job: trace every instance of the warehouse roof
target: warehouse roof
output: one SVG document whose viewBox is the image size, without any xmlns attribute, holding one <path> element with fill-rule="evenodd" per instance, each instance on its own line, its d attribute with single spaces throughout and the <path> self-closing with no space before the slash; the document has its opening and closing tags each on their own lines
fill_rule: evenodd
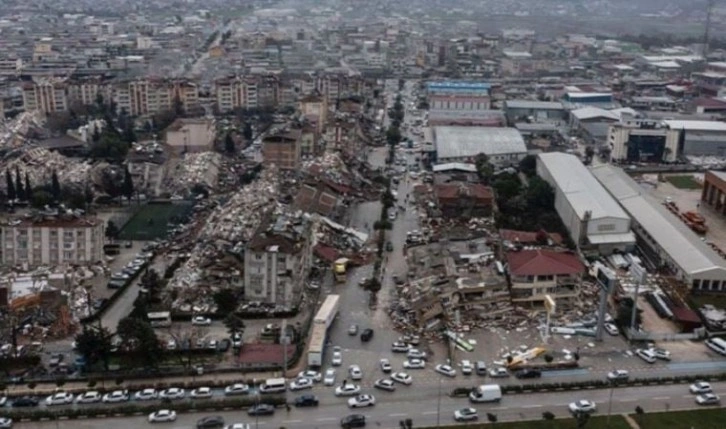
<svg viewBox="0 0 726 429">
<path fill-rule="evenodd" d="M 721 270 L 726 278 L 726 262 L 682 222 L 669 212 L 643 189 L 621 169 L 608 164 L 595 166 L 591 170 L 596 178 L 636 221 L 684 272 L 691 276 L 715 270 Z"/>
<path fill-rule="evenodd" d="M 618 114 L 602 108 L 590 106 L 586 106 L 578 109 L 572 110 L 571 113 L 573 116 L 579 120 L 584 120 L 600 118 L 608 119 L 610 120 L 617 121 L 621 118 Z"/>
<path fill-rule="evenodd" d="M 519 109 L 525 109 L 558 110 L 564 110 L 564 105 L 560 102 L 549 102 L 545 101 L 525 100 L 506 100 L 505 103 L 506 108 Z"/>
<path fill-rule="evenodd" d="M 513 128 L 485 127 L 450 126 L 437 126 L 432 129 L 438 159 L 473 157 L 481 153 L 488 155 L 495 155 L 517 153 L 527 153 L 526 145 L 519 131 Z"/>
<path fill-rule="evenodd" d="M 672 129 L 682 129 L 696 131 L 726 131 L 726 122 L 710 121 L 688 120 L 664 120 L 663 122 Z"/>
<path fill-rule="evenodd" d="M 566 197 L 579 219 L 584 219 L 586 211 L 591 211 L 591 219 L 614 218 L 629 219 L 629 217 L 575 155 L 557 152 L 538 154 L 538 164 L 542 163 L 555 182 L 557 187 Z"/>
</svg>

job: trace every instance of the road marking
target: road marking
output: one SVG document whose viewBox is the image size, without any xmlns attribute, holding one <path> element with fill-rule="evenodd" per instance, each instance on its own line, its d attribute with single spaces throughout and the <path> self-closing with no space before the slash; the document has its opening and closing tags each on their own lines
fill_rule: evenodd
<svg viewBox="0 0 726 429">
<path fill-rule="evenodd" d="M 437 414 L 437 411 L 426 411 L 421 414 L 423 415 L 432 415 Z"/>
<path fill-rule="evenodd" d="M 671 398 L 669 396 L 665 396 L 663 397 L 653 397 L 652 400 L 667 400 Z"/>
<path fill-rule="evenodd" d="M 396 413 L 392 414 L 389 414 L 389 417 L 403 417 L 409 415 L 406 413 Z"/>
<path fill-rule="evenodd" d="M 318 421 L 334 421 L 338 419 L 334 418 L 326 417 L 328 418 L 321 418 L 315 419 Z"/>
<path fill-rule="evenodd" d="M 281 422 L 287 424 L 292 423 L 300 423 L 303 421 L 301 420 L 286 420 L 284 421 Z"/>
<path fill-rule="evenodd" d="M 543 406 L 541 405 L 526 405 L 524 406 L 520 407 L 522 408 L 540 408 Z"/>
</svg>

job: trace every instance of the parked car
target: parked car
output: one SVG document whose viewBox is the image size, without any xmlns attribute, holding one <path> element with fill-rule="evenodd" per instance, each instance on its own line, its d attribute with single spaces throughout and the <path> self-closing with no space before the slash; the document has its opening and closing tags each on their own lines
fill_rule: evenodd
<svg viewBox="0 0 726 429">
<path fill-rule="evenodd" d="M 320 382 L 322 378 L 322 377 L 321 373 L 316 371 L 310 370 L 305 370 L 307 371 L 303 371 L 298 374 L 298 378 L 307 378 L 314 382 Z"/>
<path fill-rule="evenodd" d="M 392 345 L 392 351 L 395 353 L 408 353 L 411 348 L 408 344 L 401 342 L 396 341 Z"/>
<path fill-rule="evenodd" d="M 59 365 L 65 359 L 65 355 L 60 353 L 56 354 L 53 354 L 49 360 L 48 363 L 49 367 L 55 367 Z"/>
<path fill-rule="evenodd" d="M 468 360 L 462 360 L 461 363 L 461 371 L 463 375 L 471 375 L 473 371 L 473 367 L 472 363 Z"/>
<path fill-rule="evenodd" d="M 325 386 L 333 386 L 335 383 L 336 376 L 336 372 L 334 368 L 330 368 L 326 370 L 323 382 Z"/>
<path fill-rule="evenodd" d="M 627 380 L 629 377 L 629 372 L 626 370 L 614 370 L 607 373 L 607 379 L 612 381 L 623 380 Z"/>
<path fill-rule="evenodd" d="M 338 386 L 335 390 L 335 396 L 353 396 L 359 394 L 361 389 L 359 385 L 349 383 L 341 386 Z"/>
<path fill-rule="evenodd" d="M 391 391 L 395 391 L 395 383 L 390 379 L 377 379 L 374 383 L 374 387 L 383 390 L 393 392 Z"/>
<path fill-rule="evenodd" d="M 310 394 L 306 394 L 300 396 L 295 399 L 294 404 L 297 407 L 303 407 L 318 406 L 319 402 L 318 398 L 314 395 Z"/>
<path fill-rule="evenodd" d="M 247 412 L 249 416 L 258 416 L 273 415 L 275 411 L 274 405 L 267 404 L 261 403 L 263 404 L 257 404 L 249 408 Z"/>
<path fill-rule="evenodd" d="M 99 392 L 95 391 L 88 391 L 78 395 L 74 401 L 78 404 L 86 404 L 97 403 L 102 400 L 102 396 Z"/>
<path fill-rule="evenodd" d="M 697 381 L 699 382 L 694 383 L 689 386 L 689 391 L 693 394 L 701 394 L 712 393 L 712 386 L 707 382 Z"/>
<path fill-rule="evenodd" d="M 333 366 L 338 366 L 342 365 L 342 355 L 340 351 L 334 351 L 333 354 L 332 358 L 331 363 Z"/>
<path fill-rule="evenodd" d="M 116 403 L 125 402 L 129 400 L 129 396 L 128 391 L 124 390 L 118 390 L 110 392 L 104 395 L 102 401 L 105 403 Z"/>
<path fill-rule="evenodd" d="M 464 408 L 454 411 L 454 420 L 458 422 L 463 421 L 474 421 L 478 420 L 478 415 L 477 410 L 473 408 L 468 407 Z"/>
<path fill-rule="evenodd" d="M 358 365 L 350 365 L 349 368 L 349 374 L 352 380 L 361 380 L 363 377 L 362 371 Z"/>
<path fill-rule="evenodd" d="M 136 392 L 134 396 L 135 400 L 139 401 L 154 400 L 158 398 L 158 394 L 156 390 L 154 389 L 148 388 L 150 389 L 145 389 L 141 391 Z"/>
<path fill-rule="evenodd" d="M 365 329 L 361 334 L 361 341 L 366 342 L 370 341 L 372 338 L 374 334 L 374 333 L 373 329 L 367 328 L 369 329 Z"/>
<path fill-rule="evenodd" d="M 671 359 L 671 355 L 670 351 L 663 349 L 657 348 L 655 348 L 650 350 L 657 359 L 665 360 L 666 361 L 670 361 Z"/>
<path fill-rule="evenodd" d="M 300 378 L 296 379 L 290 383 L 289 388 L 292 391 L 302 390 L 305 389 L 309 389 L 313 387 L 313 382 L 311 379 L 305 378 Z"/>
<path fill-rule="evenodd" d="M 172 410 L 163 409 L 150 413 L 148 417 L 148 423 L 165 422 L 173 422 L 176 420 L 177 416 L 176 412 Z"/>
<path fill-rule="evenodd" d="M 225 395 L 228 396 L 245 395 L 249 393 L 249 387 L 247 384 L 238 383 L 231 385 L 225 387 L 224 392 Z"/>
<path fill-rule="evenodd" d="M 196 424 L 196 429 L 207 429 L 224 428 L 224 421 L 223 417 L 219 416 L 207 416 L 198 420 Z"/>
<path fill-rule="evenodd" d="M 202 316 L 194 316 L 191 320 L 192 325 L 197 326 L 207 326 L 211 325 L 212 322 L 210 318 Z"/>
<path fill-rule="evenodd" d="M 39 401 L 37 398 L 29 396 L 24 396 L 14 400 L 12 403 L 12 407 L 34 407 L 39 405 Z"/>
<path fill-rule="evenodd" d="M 190 396 L 191 398 L 196 399 L 208 399 L 212 397 L 213 395 L 211 388 L 207 387 L 200 387 L 191 391 Z"/>
<path fill-rule="evenodd" d="M 366 419 L 364 415 L 357 414 L 353 414 L 342 418 L 340 423 L 343 429 L 348 429 L 365 427 L 366 423 Z"/>
<path fill-rule="evenodd" d="M 159 398 L 164 399 L 183 399 L 186 394 L 185 389 L 176 387 L 171 387 L 164 390 L 159 393 Z"/>
<path fill-rule="evenodd" d="M 404 372 L 396 372 L 390 375 L 392 380 L 405 385 L 411 385 L 412 383 L 412 377 L 408 374 Z"/>
<path fill-rule="evenodd" d="M 424 361 L 420 359 L 410 359 L 408 360 L 403 362 L 403 367 L 406 369 L 424 369 L 425 367 L 425 361 Z"/>
<path fill-rule="evenodd" d="M 348 399 L 348 406 L 351 408 L 369 407 L 374 406 L 376 401 L 374 396 L 369 394 L 364 394 Z"/>
<path fill-rule="evenodd" d="M 409 358 L 422 359 L 426 359 L 426 353 L 421 351 L 417 349 L 409 349 L 407 352 L 407 357 Z"/>
<path fill-rule="evenodd" d="M 5 417 L 0 417 L 0 429 L 8 429 L 12 428 L 13 424 L 13 420 L 11 418 Z"/>
<path fill-rule="evenodd" d="M 354 336 L 358 334 L 358 331 L 359 329 L 357 324 L 353 324 L 349 327 L 348 332 L 348 334 L 352 336 Z"/>
<path fill-rule="evenodd" d="M 541 377 L 541 371 L 532 369 L 523 369 L 516 372 L 515 375 L 517 378 L 522 379 L 537 378 Z"/>
<path fill-rule="evenodd" d="M 569 411 L 573 414 L 584 413 L 590 414 L 596 411 L 596 405 L 594 402 L 587 400 L 579 400 L 569 404 L 568 407 Z"/>
<path fill-rule="evenodd" d="M 508 377 L 511 375 L 510 374 L 506 368 L 502 367 L 495 367 L 489 369 L 489 376 L 493 378 L 503 378 Z"/>
<path fill-rule="evenodd" d="M 392 371 L 392 367 L 389 360 L 385 358 L 381 359 L 380 360 L 380 367 L 383 373 L 389 373 Z"/>
<path fill-rule="evenodd" d="M 487 374 L 487 369 L 486 365 L 484 361 L 476 361 L 475 366 L 475 370 L 477 375 L 480 376 L 486 376 Z"/>
<path fill-rule="evenodd" d="M 60 405 L 64 405 L 71 404 L 74 398 L 73 394 L 66 392 L 58 392 L 46 398 L 46 406 Z"/>
<path fill-rule="evenodd" d="M 619 335 L 619 331 L 616 325 L 615 325 L 611 323 L 606 323 L 603 325 L 606 332 L 613 336 L 617 336 Z"/>
<path fill-rule="evenodd" d="M 646 362 L 651 364 L 655 363 L 656 359 L 655 355 L 651 350 L 643 349 L 637 349 L 635 353 L 636 355 Z"/>
<path fill-rule="evenodd" d="M 455 377 L 456 375 L 456 370 L 452 367 L 449 365 L 441 364 L 437 364 L 434 370 L 439 373 L 446 376 L 451 377 Z"/>
</svg>

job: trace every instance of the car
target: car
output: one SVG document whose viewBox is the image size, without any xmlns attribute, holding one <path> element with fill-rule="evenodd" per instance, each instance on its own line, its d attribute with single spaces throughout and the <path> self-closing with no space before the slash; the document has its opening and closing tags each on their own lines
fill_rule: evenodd
<svg viewBox="0 0 726 429">
<path fill-rule="evenodd" d="M 13 420 L 11 418 L 5 417 L 0 417 L 0 429 L 8 429 L 12 428 L 13 424 Z"/>
<path fill-rule="evenodd" d="M 380 360 L 380 367 L 383 373 L 389 373 L 392 371 L 392 367 L 389 360 L 385 358 L 381 359 Z"/>
<path fill-rule="evenodd" d="M 48 363 L 49 367 L 55 367 L 59 365 L 65 358 L 65 356 L 66 355 L 58 353 L 60 354 L 53 354 L 50 359 Z"/>
<path fill-rule="evenodd" d="M 693 394 L 701 394 L 712 393 L 712 386 L 707 382 L 706 382 L 699 381 L 694 383 L 689 386 L 689 391 Z"/>
<path fill-rule="evenodd" d="M 275 409 L 273 405 L 261 403 L 262 404 L 257 404 L 249 408 L 247 412 L 249 416 L 257 416 L 274 415 Z"/>
<path fill-rule="evenodd" d="M 167 342 L 166 346 L 167 350 L 174 350 L 177 348 L 177 344 L 176 340 L 172 339 L 169 339 Z"/>
<path fill-rule="evenodd" d="M 518 379 L 522 379 L 537 378 L 541 377 L 541 371 L 533 369 L 523 369 L 516 372 L 515 375 Z"/>
<path fill-rule="evenodd" d="M 313 382 L 311 379 L 307 378 L 297 378 L 289 384 L 289 389 L 292 391 L 302 390 L 305 389 L 309 389 L 313 387 Z"/>
<path fill-rule="evenodd" d="M 475 366 L 475 370 L 477 375 L 480 376 L 486 376 L 487 374 L 487 370 L 486 363 L 483 361 L 476 361 Z"/>
<path fill-rule="evenodd" d="M 461 363 L 461 371 L 463 375 L 471 375 L 473 371 L 473 367 L 472 363 L 468 360 L 462 360 Z"/>
<path fill-rule="evenodd" d="M 186 394 L 185 389 L 176 387 L 171 387 L 164 390 L 159 393 L 159 399 L 183 399 Z"/>
<path fill-rule="evenodd" d="M 71 404 L 74 398 L 73 394 L 66 392 L 58 392 L 46 398 L 46 406 L 60 405 L 64 405 Z"/>
<path fill-rule="evenodd" d="M 374 333 L 373 329 L 368 328 L 368 329 L 363 330 L 360 337 L 362 342 L 367 342 L 371 340 L 374 334 Z"/>
<path fill-rule="evenodd" d="M 348 332 L 348 334 L 352 336 L 354 336 L 358 334 L 358 329 L 359 331 L 358 325 L 354 324 L 353 324 L 349 327 Z"/>
<path fill-rule="evenodd" d="M 636 355 L 646 362 L 651 364 L 655 363 L 656 359 L 655 355 L 651 350 L 645 349 L 637 349 L 635 352 Z"/>
<path fill-rule="evenodd" d="M 225 387 L 224 391 L 224 395 L 227 396 L 245 395 L 249 393 L 249 386 L 246 384 L 240 383 L 236 383 Z"/>
<path fill-rule="evenodd" d="M 397 353 L 407 353 L 411 348 L 408 344 L 401 342 L 396 341 L 392 345 L 392 352 Z"/>
<path fill-rule="evenodd" d="M 361 394 L 348 400 L 348 405 L 350 408 L 354 408 L 369 407 L 374 406 L 376 401 L 374 396 L 369 394 Z"/>
<path fill-rule="evenodd" d="M 158 394 L 156 390 L 154 389 L 149 388 L 141 391 L 136 392 L 134 396 L 135 400 L 139 401 L 154 400 L 158 398 Z"/>
<path fill-rule="evenodd" d="M 463 421 L 474 421 L 478 420 L 478 414 L 476 409 L 468 407 L 454 411 L 454 420 L 458 422 Z"/>
<path fill-rule="evenodd" d="M 207 326 L 211 325 L 212 322 L 210 318 L 202 316 L 194 316 L 191 320 L 192 325 L 197 326 Z"/>
<path fill-rule="evenodd" d="M 603 325 L 605 330 L 609 334 L 613 336 L 617 336 L 619 335 L 619 331 L 616 325 L 615 325 L 611 323 L 606 323 Z"/>
<path fill-rule="evenodd" d="M 297 407 L 301 407 L 318 406 L 319 402 L 318 398 L 314 395 L 310 394 L 306 394 L 300 396 L 295 399 L 294 404 Z"/>
<path fill-rule="evenodd" d="M 12 403 L 12 407 L 34 407 L 39 405 L 39 401 L 37 398 L 29 396 L 24 396 L 14 400 Z"/>
<path fill-rule="evenodd" d="M 191 391 L 190 396 L 191 398 L 196 399 L 208 399 L 212 397 L 213 395 L 211 388 L 207 387 L 200 387 Z"/>
<path fill-rule="evenodd" d="M 217 340 L 212 339 L 207 342 L 207 348 L 211 350 L 216 350 L 218 346 L 218 344 Z"/>
<path fill-rule="evenodd" d="M 117 403 L 129 401 L 130 397 L 127 390 L 118 390 L 105 394 L 103 397 L 102 402 L 107 403 Z"/>
<path fill-rule="evenodd" d="M 322 380 L 322 376 L 320 372 L 315 371 L 311 370 L 305 370 L 307 371 L 303 371 L 298 374 L 298 378 L 307 378 L 314 382 L 319 382 Z"/>
<path fill-rule="evenodd" d="M 716 405 L 720 404 L 720 398 L 718 395 L 711 393 L 707 393 L 696 396 L 695 401 L 698 405 Z"/>
<path fill-rule="evenodd" d="M 163 409 L 150 413 L 148 416 L 148 423 L 165 422 L 173 422 L 176 420 L 177 416 L 176 412 L 172 410 Z"/>
<path fill-rule="evenodd" d="M 612 381 L 623 380 L 627 380 L 629 377 L 629 372 L 626 370 L 614 370 L 607 373 L 607 379 Z"/>
<path fill-rule="evenodd" d="M 240 348 L 242 345 L 242 335 L 238 332 L 234 332 L 231 338 L 232 342 L 232 347 L 235 348 Z"/>
<path fill-rule="evenodd" d="M 88 391 L 78 395 L 74 401 L 78 404 L 86 404 L 97 403 L 102 400 L 102 396 L 99 392 L 95 391 Z"/>
<path fill-rule="evenodd" d="M 395 383 L 390 379 L 377 379 L 374 383 L 374 387 L 382 390 L 389 391 L 395 391 Z"/>
<path fill-rule="evenodd" d="M 386 244 L 386 251 L 392 252 L 394 249 L 393 243 L 389 241 Z"/>
<path fill-rule="evenodd" d="M 592 413 L 596 411 L 596 405 L 594 402 L 587 400 L 579 400 L 569 404 L 568 407 L 570 413 L 575 414 L 584 413 L 588 414 Z"/>
<path fill-rule="evenodd" d="M 342 355 L 340 351 L 334 351 L 333 354 L 331 362 L 332 366 L 338 366 L 342 365 Z"/>
<path fill-rule="evenodd" d="M 490 377 L 495 378 L 503 378 L 508 377 L 511 375 L 510 374 L 506 368 L 502 367 L 493 367 L 495 368 L 490 368 L 488 372 Z"/>
<path fill-rule="evenodd" d="M 232 423 L 234 424 L 230 424 L 224 427 L 224 429 L 251 429 L 250 424 L 242 423 Z"/>
<path fill-rule="evenodd" d="M 352 380 L 361 380 L 363 377 L 362 371 L 358 365 L 350 365 L 349 368 L 349 374 Z"/>
<path fill-rule="evenodd" d="M 330 368 L 326 370 L 325 375 L 323 380 L 323 384 L 326 386 L 333 386 L 335 383 L 336 377 L 336 373 L 335 369 L 331 368 Z"/>
<path fill-rule="evenodd" d="M 0 407 L 4 407 L 7 403 L 7 397 L 5 396 L 0 396 Z"/>
<path fill-rule="evenodd" d="M 425 367 L 425 361 L 424 361 L 420 359 L 410 359 L 408 360 L 403 362 L 403 367 L 406 369 L 424 369 Z"/>
<path fill-rule="evenodd" d="M 345 429 L 358 428 L 365 427 L 366 423 L 366 419 L 364 415 L 357 414 L 353 414 L 342 418 L 340 422 L 342 428 Z"/>
<path fill-rule="evenodd" d="M 408 374 L 404 372 L 396 372 L 392 374 L 391 375 L 391 379 L 396 382 L 406 385 L 411 385 L 412 383 L 412 377 Z"/>
<path fill-rule="evenodd" d="M 360 393 L 361 387 L 355 384 L 348 383 L 343 385 L 336 388 L 335 393 L 336 396 L 352 396 L 356 395 Z"/>
<path fill-rule="evenodd" d="M 443 375 L 450 377 L 455 377 L 456 375 L 456 370 L 452 367 L 450 365 L 442 364 L 438 364 L 434 369 L 436 373 L 437 372 Z"/>
<path fill-rule="evenodd" d="M 407 356 L 408 358 L 421 359 L 426 359 L 426 353 L 421 351 L 417 349 L 409 349 L 407 352 Z"/>
<path fill-rule="evenodd" d="M 655 348 L 650 350 L 654 355 L 657 359 L 665 360 L 666 361 L 670 361 L 671 359 L 671 355 L 670 351 L 664 349 L 656 348 Z"/>
<path fill-rule="evenodd" d="M 224 428 L 224 421 L 223 417 L 219 416 L 207 416 L 198 420 L 196 424 L 196 429 L 203 429 Z"/>
</svg>

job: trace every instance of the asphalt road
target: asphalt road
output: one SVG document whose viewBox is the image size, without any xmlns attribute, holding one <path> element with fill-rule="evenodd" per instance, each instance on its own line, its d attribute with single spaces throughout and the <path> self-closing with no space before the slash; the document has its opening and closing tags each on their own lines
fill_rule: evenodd
<svg viewBox="0 0 726 429">
<path fill-rule="evenodd" d="M 351 410 L 346 406 L 347 398 L 322 397 L 320 405 L 315 408 L 292 409 L 289 413 L 283 408 L 278 409 L 274 416 L 256 418 L 247 416 L 244 411 L 181 414 L 175 423 L 158 425 L 165 428 L 192 428 L 199 418 L 212 414 L 223 416 L 227 423 L 239 422 L 266 428 L 318 429 L 339 427 L 339 418 L 357 412 L 368 416 L 369 427 L 398 428 L 400 419 L 411 418 L 415 425 L 453 424 L 453 410 L 471 405 L 466 398 L 451 398 L 439 393 L 439 389 L 416 389 L 415 384 L 411 387 L 399 386 L 399 391 L 392 393 L 378 391 L 372 392 L 377 400 L 376 406 L 365 409 Z M 632 413 L 637 405 L 647 412 L 696 408 L 693 395 L 689 394 L 687 385 L 665 385 L 654 387 L 637 387 L 579 392 L 555 392 L 544 394 L 526 394 L 505 396 L 500 403 L 474 405 L 482 417 L 487 413 L 494 413 L 500 421 L 508 421 L 540 419 L 542 412 L 549 411 L 560 417 L 568 417 L 567 405 L 573 401 L 583 399 L 594 401 L 598 407 L 597 414 L 606 415 L 609 409 L 612 414 Z M 112 418 L 51 422 L 17 423 L 16 428 L 59 428 L 68 429 L 87 428 L 122 429 L 144 427 L 148 425 L 145 416 L 126 418 Z M 713 383 L 716 393 L 722 396 L 726 395 L 726 383 Z"/>
</svg>

